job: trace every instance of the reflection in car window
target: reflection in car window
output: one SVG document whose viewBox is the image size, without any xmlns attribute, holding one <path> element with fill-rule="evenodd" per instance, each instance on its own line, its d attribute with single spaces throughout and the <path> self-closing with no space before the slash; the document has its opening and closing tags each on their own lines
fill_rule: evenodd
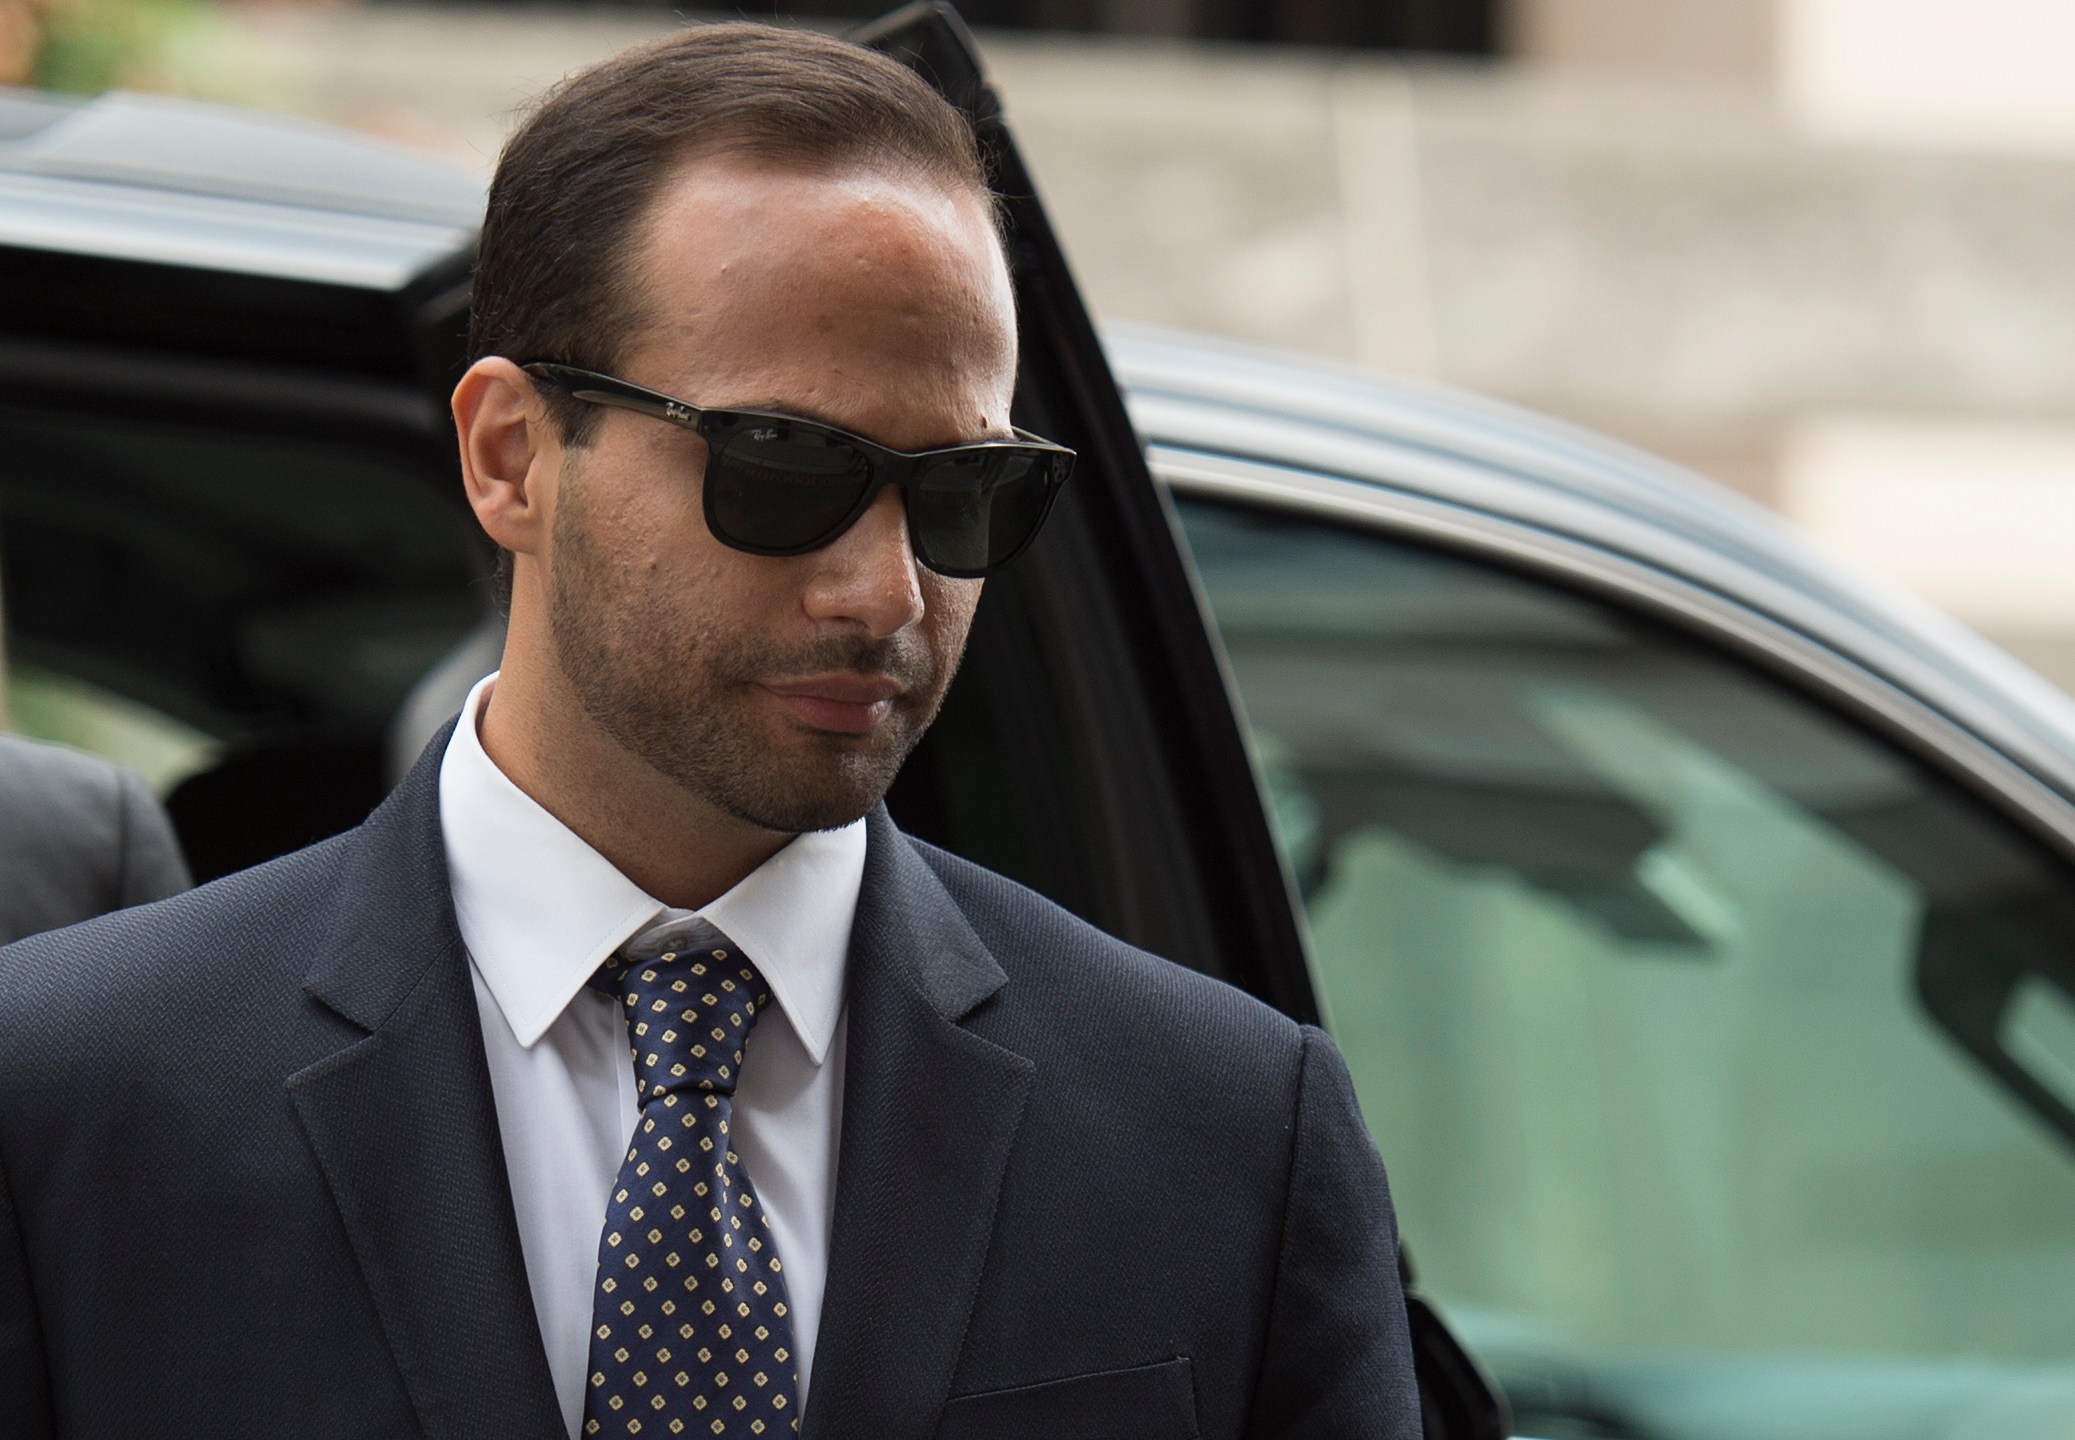
<svg viewBox="0 0 2075 1440">
<path fill-rule="evenodd" d="M 1189 501 L 1184 522 L 1269 775 L 1278 825 L 1303 891 L 1326 1005 L 1391 1173 L 1402 1224 L 1423 1279 L 1509 1384 L 1525 1435 L 1942 1436 L 1962 1416 L 1998 1435 L 2075 1434 L 2075 1374 L 2040 1364 L 2071 1359 L 2070 1295 L 2075 1293 L 2075 1164 L 2065 1146 L 1968 1059 L 1921 1007 L 1914 977 L 1934 949 L 1946 964 L 2014 945 L 2074 954 L 2070 874 L 2011 827 L 1899 754 L 1774 680 L 1655 623 L 1483 565 L 1332 525 Z"/>
<path fill-rule="evenodd" d="M 144 768 L 157 779 L 197 880 L 208 880 L 355 825 L 386 791 L 389 725 L 417 680 L 479 626 L 489 604 L 483 543 L 442 463 L 451 450 L 411 431 L 298 417 L 222 417 L 202 406 L 182 413 L 103 402 L 0 407 L 0 565 L 9 661 L 22 670 L 15 707 L 21 722 Z"/>
<path fill-rule="evenodd" d="M 221 742 L 197 728 L 136 701 L 80 679 L 37 666 L 9 666 L 4 686 L 9 726 L 30 738 L 57 742 L 100 755 L 140 774 L 161 799 L 183 780 L 216 764 L 223 749 Z"/>
<path fill-rule="evenodd" d="M 0 409 L 0 529 L 11 656 L 142 698 L 215 732 L 297 723 L 379 727 L 419 676 L 477 623 L 485 606 L 480 545 L 443 475 L 393 449 L 206 425 L 120 418 L 96 411 Z"/>
</svg>

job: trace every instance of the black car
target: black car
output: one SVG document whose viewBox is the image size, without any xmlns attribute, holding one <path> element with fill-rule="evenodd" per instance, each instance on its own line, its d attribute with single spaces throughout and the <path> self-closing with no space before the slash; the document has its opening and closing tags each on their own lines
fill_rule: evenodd
<svg viewBox="0 0 2075 1440">
<path fill-rule="evenodd" d="M 1734 498 L 1606 441 L 1494 405 L 1173 335 L 1096 338 L 961 26 L 927 5 L 869 29 L 976 118 L 995 158 L 1026 333 L 1016 422 L 1075 447 L 1083 458 L 1039 544 L 988 587 L 964 672 L 889 801 L 903 826 L 1030 884 L 1104 927 L 1335 1029 L 1387 1162 L 1421 1284 L 1511 1399 L 1514 1435 L 1649 1440 L 2015 1440 L 2075 1434 L 2075 1152 L 2075 705 L 1946 619 L 1841 571 Z M 462 499 L 443 396 L 460 368 L 478 185 L 431 162 L 316 126 L 134 96 L 80 103 L 0 91 L 0 564 L 14 718 L 137 763 L 159 781 L 198 875 L 224 874 L 356 823 L 497 653 L 487 549 Z M 1414 1302 L 1430 1436 L 1498 1436 L 1507 1425 L 1479 1370 L 1420 1299 Z"/>
</svg>

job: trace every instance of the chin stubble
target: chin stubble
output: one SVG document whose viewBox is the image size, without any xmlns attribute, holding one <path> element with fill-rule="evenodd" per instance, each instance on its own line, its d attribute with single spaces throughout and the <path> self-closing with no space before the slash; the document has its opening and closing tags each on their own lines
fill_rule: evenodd
<svg viewBox="0 0 2075 1440">
<path fill-rule="evenodd" d="M 940 666 L 919 635 L 908 631 L 877 644 L 838 638 L 794 649 L 765 645 L 665 613 L 653 586 L 639 583 L 595 544 L 583 512 L 582 489 L 566 472 L 554 532 L 555 560 L 550 623 L 561 669 L 588 717 L 619 745 L 663 775 L 735 819 L 784 835 L 836 828 L 853 822 L 876 806 L 936 714 L 956 661 Z M 750 713 L 763 707 L 756 682 L 843 671 L 890 676 L 906 687 L 875 735 L 865 738 L 805 731 L 801 746 L 772 747 Z"/>
</svg>

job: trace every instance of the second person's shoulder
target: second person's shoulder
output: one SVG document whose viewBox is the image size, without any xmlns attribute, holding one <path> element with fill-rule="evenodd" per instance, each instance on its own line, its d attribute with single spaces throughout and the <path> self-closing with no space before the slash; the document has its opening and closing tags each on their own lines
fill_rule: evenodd
<svg viewBox="0 0 2075 1440">
<path fill-rule="evenodd" d="M 129 1010 L 159 1005 L 179 1010 L 232 985 L 246 989 L 298 978 L 309 948 L 328 921 L 340 854 L 353 837 L 349 834 L 170 897 L 36 935 L 0 948 L 0 1007 L 64 994 L 74 1007 L 92 1000 L 121 998 Z"/>
</svg>

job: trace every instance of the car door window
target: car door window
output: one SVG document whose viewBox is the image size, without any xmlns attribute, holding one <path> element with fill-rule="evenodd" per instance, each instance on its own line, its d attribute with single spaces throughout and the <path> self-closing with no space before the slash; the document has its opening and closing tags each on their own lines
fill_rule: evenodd
<svg viewBox="0 0 2075 1440">
<path fill-rule="evenodd" d="M 385 790 L 384 740 L 392 718 L 418 678 L 467 637 L 489 607 L 482 542 L 444 465 L 452 443 L 399 426 L 339 422 L 322 407 L 330 389 L 312 380 L 302 387 L 303 411 L 212 406 L 206 368 L 166 367 L 198 393 L 193 404 L 135 403 L 121 393 L 62 396 L 48 403 L 0 403 L 0 602 L 15 724 L 30 732 L 94 749 L 141 770 L 162 789 L 195 876 L 207 880 L 357 824 Z"/>
<path fill-rule="evenodd" d="M 1690 636 L 1536 580 L 1367 531 L 1255 509 L 1184 499 L 1183 521 L 1244 702 L 1307 915 L 1324 1002 L 1390 1171 L 1403 1227 L 1422 1275 L 1511 1389 L 1522 1434 L 1721 1437 L 1968 1436 L 2075 1433 L 2075 1375 L 2050 1368 L 2075 1352 L 2075 1166 L 2065 1145 L 1952 1043 L 1918 999 L 1917 970 L 1934 950 L 1947 965 L 2010 946 L 2070 954 L 2075 879 L 2058 859 L 1925 767 L 1785 685 Z"/>
<path fill-rule="evenodd" d="M 8 728 L 32 738 L 57 742 L 99 754 L 139 773 L 161 798 L 188 777 L 209 769 L 220 760 L 224 745 L 216 737 L 157 709 L 77 677 L 34 665 L 8 665 L 0 690 Z"/>
</svg>

